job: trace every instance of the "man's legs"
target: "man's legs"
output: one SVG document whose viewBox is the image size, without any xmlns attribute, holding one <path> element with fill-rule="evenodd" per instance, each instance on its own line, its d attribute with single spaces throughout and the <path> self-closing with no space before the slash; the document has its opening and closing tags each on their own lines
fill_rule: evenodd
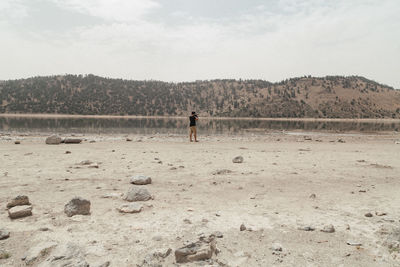
<svg viewBox="0 0 400 267">
<path fill-rule="evenodd" d="M 197 140 L 197 132 L 196 127 L 193 127 L 194 138 L 195 142 L 199 142 Z"/>
<path fill-rule="evenodd" d="M 191 126 L 189 129 L 189 132 L 190 142 L 192 142 L 192 137 L 193 131 Z"/>
</svg>

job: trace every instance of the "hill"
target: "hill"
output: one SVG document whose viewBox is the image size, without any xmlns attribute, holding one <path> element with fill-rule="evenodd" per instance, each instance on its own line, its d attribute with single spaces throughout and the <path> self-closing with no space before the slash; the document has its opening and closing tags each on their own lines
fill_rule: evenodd
<svg viewBox="0 0 400 267">
<path fill-rule="evenodd" d="M 0 113 L 47 113 L 97 115 L 187 115 L 191 110 L 196 110 L 203 116 L 252 117 L 283 117 L 346 118 L 400 118 L 400 91 L 364 78 L 356 76 L 347 77 L 337 76 L 329 76 L 321 78 L 309 77 L 292 78 L 278 83 L 273 83 L 261 80 L 219 80 L 173 83 L 157 81 L 139 81 L 105 78 L 92 75 L 64 75 L 60 76 L 36 77 L 25 79 L 4 81 L 0 82 Z"/>
</svg>

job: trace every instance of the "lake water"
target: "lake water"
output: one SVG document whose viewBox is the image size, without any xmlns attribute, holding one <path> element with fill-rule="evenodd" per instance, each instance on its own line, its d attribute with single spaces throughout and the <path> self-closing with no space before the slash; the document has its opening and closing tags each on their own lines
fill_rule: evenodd
<svg viewBox="0 0 400 267">
<path fill-rule="evenodd" d="M 63 118 L 11 117 L 0 117 L 0 132 L 7 133 L 13 132 L 24 133 L 62 133 L 69 134 L 73 133 L 84 134 L 140 134 L 144 135 L 151 134 L 175 134 L 180 135 L 187 134 L 188 130 L 188 119 L 176 118 L 70 118 Z M 257 120 L 225 119 L 200 119 L 198 123 L 198 130 L 202 135 L 211 134 L 238 134 L 255 133 L 260 134 L 265 132 L 294 131 L 317 132 L 334 132 L 347 133 L 356 132 L 367 133 L 400 131 L 400 122 L 383 122 L 329 121 L 317 121 Z"/>
</svg>

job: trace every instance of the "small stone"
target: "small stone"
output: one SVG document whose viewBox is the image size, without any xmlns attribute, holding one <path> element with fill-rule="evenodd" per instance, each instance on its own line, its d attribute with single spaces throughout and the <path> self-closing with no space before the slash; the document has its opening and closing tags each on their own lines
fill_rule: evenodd
<svg viewBox="0 0 400 267">
<path fill-rule="evenodd" d="M 93 162 L 89 160 L 83 160 L 85 161 L 81 161 L 81 162 L 77 164 L 80 165 L 89 165 L 93 164 Z"/>
<path fill-rule="evenodd" d="M 128 191 L 123 197 L 124 200 L 132 202 L 135 201 L 147 201 L 151 199 L 152 199 L 152 197 L 146 188 L 136 186 L 132 186 Z"/>
<path fill-rule="evenodd" d="M 124 204 L 120 206 L 117 210 L 122 213 L 138 213 L 142 211 L 143 207 L 143 205 L 138 203 L 131 203 L 127 204 Z"/>
<path fill-rule="evenodd" d="M 233 164 L 234 163 L 243 163 L 244 160 L 242 156 L 238 156 L 232 159 Z"/>
<path fill-rule="evenodd" d="M 19 141 L 15 141 L 14 144 L 21 144 L 21 142 Z"/>
<path fill-rule="evenodd" d="M 131 178 L 130 183 L 138 185 L 144 185 L 151 184 L 152 182 L 152 181 L 151 177 L 143 175 L 136 175 Z"/>
<path fill-rule="evenodd" d="M 30 205 L 28 196 L 24 195 L 19 195 L 13 199 L 7 204 L 7 208 L 11 208 L 17 206 L 26 205 Z"/>
<path fill-rule="evenodd" d="M 108 261 L 104 262 L 104 263 L 97 266 L 98 267 L 109 267 L 111 263 L 109 262 L 111 261 Z"/>
<path fill-rule="evenodd" d="M 384 216 L 388 214 L 385 212 L 376 212 L 374 213 L 378 216 Z"/>
<path fill-rule="evenodd" d="M 3 240 L 9 238 L 10 234 L 10 233 L 9 231 L 4 229 L 0 229 L 0 240 Z"/>
<path fill-rule="evenodd" d="M 334 226 L 330 224 L 331 225 L 328 225 L 324 226 L 324 228 L 320 231 L 327 233 L 334 233 L 335 231 L 335 230 Z"/>
<path fill-rule="evenodd" d="M 314 193 L 310 195 L 309 198 L 314 199 L 316 198 L 316 193 L 315 195 Z"/>
<path fill-rule="evenodd" d="M 195 243 L 191 243 L 184 247 L 175 250 L 175 259 L 177 263 L 184 263 L 198 261 L 203 261 L 211 259 L 216 250 L 216 244 L 214 240 L 213 239 L 210 243 L 199 241 Z"/>
<path fill-rule="evenodd" d="M 188 224 L 192 224 L 192 223 L 189 219 L 185 219 L 182 221 Z"/>
<path fill-rule="evenodd" d="M 337 142 L 342 143 L 347 143 L 342 139 L 338 139 Z"/>
<path fill-rule="evenodd" d="M 131 142 L 133 140 L 129 138 L 126 138 L 127 143 L 128 142 Z"/>
<path fill-rule="evenodd" d="M 346 244 L 352 246 L 362 246 L 362 244 L 358 242 L 347 241 Z"/>
<path fill-rule="evenodd" d="M 65 144 L 80 144 L 82 141 L 82 139 L 76 138 L 66 138 L 64 141 Z"/>
<path fill-rule="evenodd" d="M 11 219 L 15 219 L 24 217 L 31 216 L 32 214 L 32 206 L 28 205 L 24 205 L 20 206 L 17 206 L 13 207 L 8 210 L 8 214 Z"/>
<path fill-rule="evenodd" d="M 373 214 L 369 212 L 363 215 L 366 217 L 373 217 Z"/>
<path fill-rule="evenodd" d="M 272 250 L 275 251 L 282 251 L 282 245 L 278 243 L 273 243 L 271 247 Z"/>
<path fill-rule="evenodd" d="M 71 151 L 65 151 L 65 154 L 71 154 Z"/>
<path fill-rule="evenodd" d="M 2 259 L 6 259 L 10 258 L 11 255 L 7 252 L 3 250 L 0 249 L 0 261 Z"/>
<path fill-rule="evenodd" d="M 47 231 L 51 230 L 47 227 L 43 227 L 39 228 L 39 231 Z"/>
<path fill-rule="evenodd" d="M 45 143 L 51 145 L 57 145 L 61 143 L 62 141 L 61 137 L 60 137 L 56 135 L 53 135 L 51 136 L 47 138 L 46 137 Z"/>
<path fill-rule="evenodd" d="M 221 170 L 217 170 L 212 173 L 214 175 L 222 175 L 232 173 L 232 171 L 228 169 L 219 169 Z"/>
<path fill-rule="evenodd" d="M 246 226 L 242 223 L 240 226 L 240 231 L 245 231 L 246 230 Z"/>
<path fill-rule="evenodd" d="M 71 200 L 64 206 L 64 210 L 65 214 L 69 217 L 71 217 L 75 215 L 89 215 L 90 213 L 90 209 L 91 203 L 90 201 L 79 197 L 76 197 Z"/>
<path fill-rule="evenodd" d="M 302 227 L 299 227 L 298 230 L 309 231 L 313 231 L 316 229 L 314 227 L 310 226 L 306 226 Z"/>
<path fill-rule="evenodd" d="M 121 197 L 123 195 L 120 193 L 108 193 L 100 197 L 104 198 L 108 198 L 117 199 Z"/>
<path fill-rule="evenodd" d="M 212 235 L 218 238 L 223 238 L 223 233 L 219 231 L 216 231 L 211 234 Z"/>
</svg>

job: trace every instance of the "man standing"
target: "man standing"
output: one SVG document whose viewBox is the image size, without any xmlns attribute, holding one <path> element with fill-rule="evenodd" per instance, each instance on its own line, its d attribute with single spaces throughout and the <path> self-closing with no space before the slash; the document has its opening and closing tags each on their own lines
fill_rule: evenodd
<svg viewBox="0 0 400 267">
<path fill-rule="evenodd" d="M 198 117 L 196 113 L 196 112 L 193 111 L 191 116 L 189 117 L 190 123 L 190 142 L 194 142 L 192 140 L 192 133 L 194 136 L 194 141 L 197 142 L 198 142 L 197 140 L 196 123 L 197 119 L 198 121 Z"/>
</svg>

